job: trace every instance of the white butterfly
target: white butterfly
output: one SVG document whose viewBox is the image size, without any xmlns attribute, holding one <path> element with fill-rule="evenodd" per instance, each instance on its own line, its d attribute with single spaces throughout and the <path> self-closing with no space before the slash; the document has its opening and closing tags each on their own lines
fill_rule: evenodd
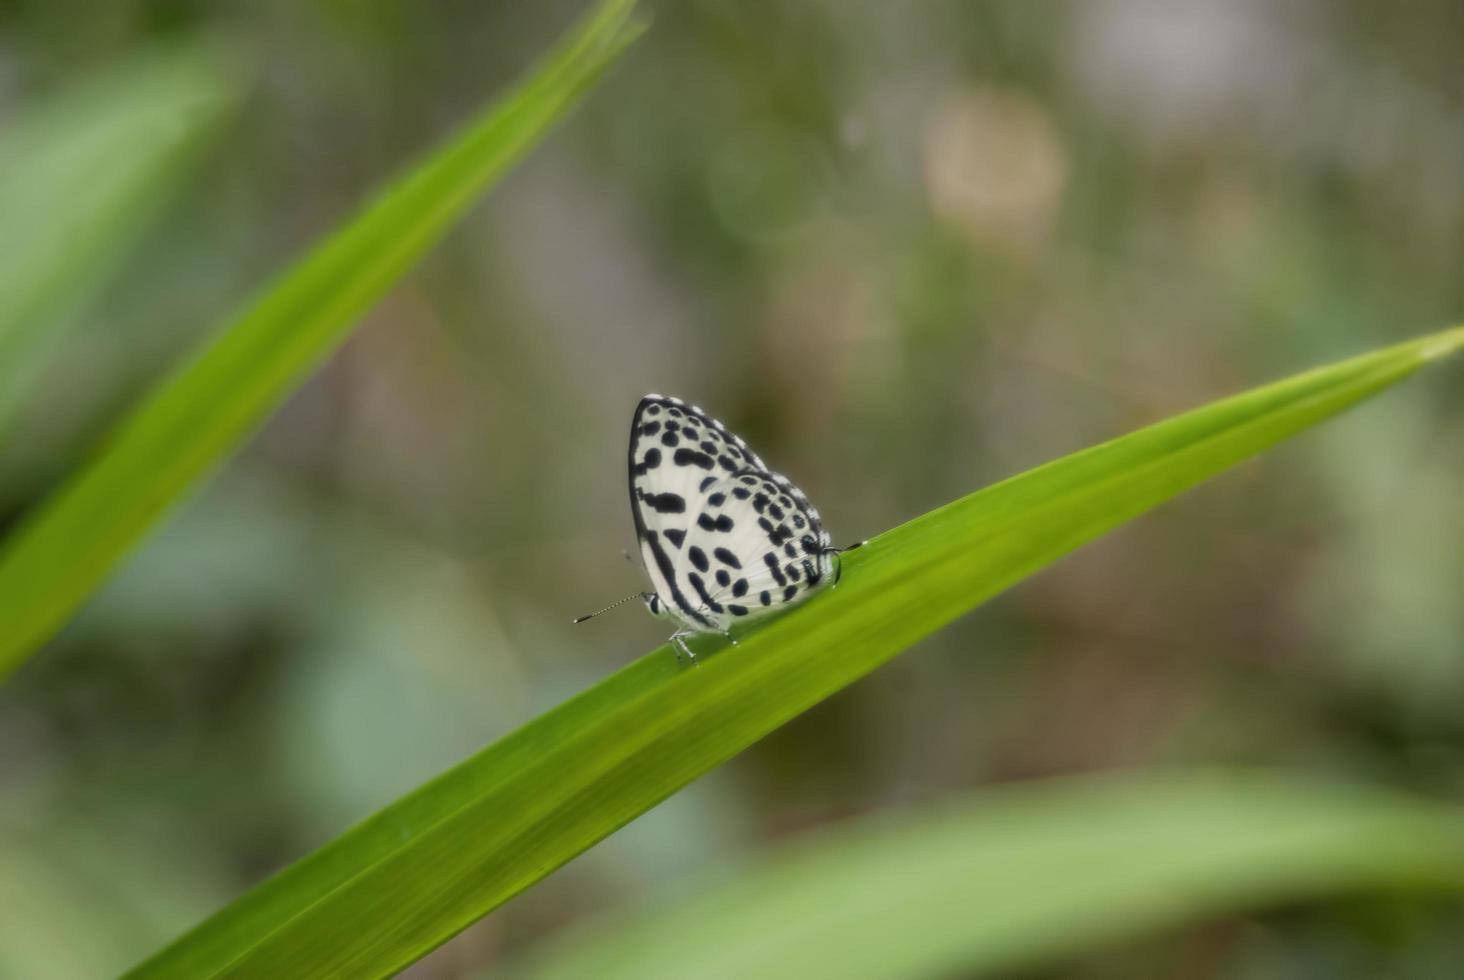
<svg viewBox="0 0 1464 980">
<path fill-rule="evenodd" d="M 703 632 L 728 633 L 733 622 L 765 615 L 802 601 L 821 586 L 838 581 L 840 549 L 832 546 L 819 514 L 799 488 L 772 470 L 737 436 L 699 407 L 672 397 L 650 394 L 641 399 L 632 419 L 628 467 L 632 512 L 643 563 L 656 591 L 638 594 L 654 616 L 671 618 L 679 624 L 670 640 L 685 657 L 694 660 L 684 637 Z"/>
</svg>

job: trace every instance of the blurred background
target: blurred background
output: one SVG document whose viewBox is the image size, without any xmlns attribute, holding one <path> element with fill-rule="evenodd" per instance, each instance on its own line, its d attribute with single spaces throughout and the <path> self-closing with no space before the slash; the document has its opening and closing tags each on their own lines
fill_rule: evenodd
<svg viewBox="0 0 1464 980">
<path fill-rule="evenodd" d="M 700 402 L 806 489 L 839 542 L 869 536 L 1001 477 L 1261 381 L 1458 321 L 1464 308 L 1464 7 L 1453 0 L 1264 3 L 1260 0 L 864 3 L 670 0 L 647 5 L 654 25 L 582 107 L 412 276 L 242 453 L 138 551 L 74 623 L 0 692 L 0 973 L 23 978 L 107 976 L 373 810 L 664 640 L 668 629 L 631 606 L 576 628 L 569 619 L 641 587 L 625 490 L 625 433 L 635 400 L 652 389 Z M 1145 517 L 1001 597 L 669 800 L 411 969 L 413 978 L 469 977 L 583 917 L 840 817 L 985 784 L 1074 772 L 1186 762 L 1292 766 L 1458 798 L 1464 795 L 1464 385 L 1445 367 Z M 233 44 L 253 81 L 244 101 L 84 312 L 0 442 L 0 527 L 13 523 L 91 449 L 134 398 L 236 306 L 532 60 L 584 7 L 571 2 L 7 0 L 0 1 L 0 129 L 66 86 L 168 43 L 208 34 Z M 1228 917 L 1030 975 L 1044 977 L 1457 977 L 1464 958 L 1464 915 L 1456 904 L 1371 899 Z"/>
</svg>

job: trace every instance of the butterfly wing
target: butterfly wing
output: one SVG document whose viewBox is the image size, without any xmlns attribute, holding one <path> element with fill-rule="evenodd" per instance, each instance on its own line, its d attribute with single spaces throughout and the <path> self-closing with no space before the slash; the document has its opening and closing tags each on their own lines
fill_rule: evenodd
<svg viewBox="0 0 1464 980">
<path fill-rule="evenodd" d="M 725 629 L 740 618 L 760 616 L 799 602 L 829 578 L 832 565 L 830 544 L 817 512 L 798 489 L 780 475 L 764 470 L 746 470 L 718 481 L 708 489 L 704 507 L 691 524 L 674 570 L 702 614 L 712 621 L 716 629 Z"/>
<path fill-rule="evenodd" d="M 629 452 L 629 489 L 633 519 L 645 568 L 665 609 L 695 630 L 719 629 L 685 578 L 687 563 L 683 550 L 687 534 L 703 510 L 711 487 L 725 477 L 746 468 L 763 469 L 762 461 L 720 423 L 696 407 L 674 398 L 651 394 L 641 400 L 632 419 Z"/>
<path fill-rule="evenodd" d="M 829 577 L 829 540 L 818 514 L 801 491 L 781 475 L 771 472 L 740 438 L 696 406 L 671 397 L 648 395 L 639 403 L 632 422 L 629 475 L 632 510 L 644 564 L 665 609 L 695 631 L 723 630 L 739 617 L 759 615 L 798 601 Z"/>
</svg>

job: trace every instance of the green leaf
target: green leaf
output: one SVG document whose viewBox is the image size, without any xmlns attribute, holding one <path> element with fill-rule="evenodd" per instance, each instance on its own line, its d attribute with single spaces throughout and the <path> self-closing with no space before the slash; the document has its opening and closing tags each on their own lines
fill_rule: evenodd
<svg viewBox="0 0 1464 980">
<path fill-rule="evenodd" d="M 592 977 L 598 980 L 834 976 L 851 980 L 980 974 L 1044 966 L 1085 949 L 1223 912 L 1368 889 L 1464 889 L 1464 808 L 1356 787 L 1308 783 L 1306 778 L 1231 771 L 1092 777 L 1005 788 L 927 809 L 880 813 L 798 841 L 751 867 L 633 914 L 612 915 L 555 939 L 507 972 L 527 980 Z"/>
<path fill-rule="evenodd" d="M 1411 374 L 1424 363 L 1464 346 L 1464 327 L 1312 371 L 1202 408 L 993 485 L 880 536 L 846 556 L 843 581 L 780 619 L 750 628 L 737 647 L 704 656 L 723 642 L 716 636 L 701 638 L 701 667 L 684 667 L 665 645 L 388 807 L 236 901 L 138 969 L 136 977 L 383 975 L 406 965 L 666 797 L 815 703 L 857 679 L 1005 587 L 1139 513 Z"/>
<path fill-rule="evenodd" d="M 183 185 L 182 174 L 239 96 L 239 82 L 210 47 L 198 45 L 146 54 L 96 78 L 81 82 L 4 127 L 0 148 L 0 326 L 0 430 L 12 414 L 49 353 L 58 344 L 57 330 L 92 292 L 146 226 L 146 218 Z"/>
<path fill-rule="evenodd" d="M 159 386 L 112 436 L 103 452 L 40 508 L 0 550 L 0 675 L 4 677 L 54 633 L 164 511 L 242 442 L 344 338 L 359 316 L 419 259 L 505 170 L 532 148 L 641 30 L 632 17 L 633 0 L 606 0 L 524 81 L 398 182 L 267 291 L 195 358 Z"/>
</svg>

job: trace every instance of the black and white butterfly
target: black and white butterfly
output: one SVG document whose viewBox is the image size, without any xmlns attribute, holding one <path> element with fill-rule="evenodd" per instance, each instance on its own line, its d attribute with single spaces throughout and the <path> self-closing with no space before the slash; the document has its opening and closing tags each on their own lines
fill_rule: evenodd
<svg viewBox="0 0 1464 980">
<path fill-rule="evenodd" d="M 743 440 L 697 406 L 673 397 L 650 394 L 641 399 L 632 418 L 628 461 L 631 508 L 642 559 L 655 591 L 638 594 L 653 615 L 672 619 L 679 625 L 670 640 L 687 659 L 694 659 L 684 638 L 702 632 L 728 633 L 734 623 L 775 612 L 802 601 L 819 588 L 837 581 L 841 549 L 833 547 L 818 513 L 802 491 L 783 476 L 770 470 Z"/>
</svg>

